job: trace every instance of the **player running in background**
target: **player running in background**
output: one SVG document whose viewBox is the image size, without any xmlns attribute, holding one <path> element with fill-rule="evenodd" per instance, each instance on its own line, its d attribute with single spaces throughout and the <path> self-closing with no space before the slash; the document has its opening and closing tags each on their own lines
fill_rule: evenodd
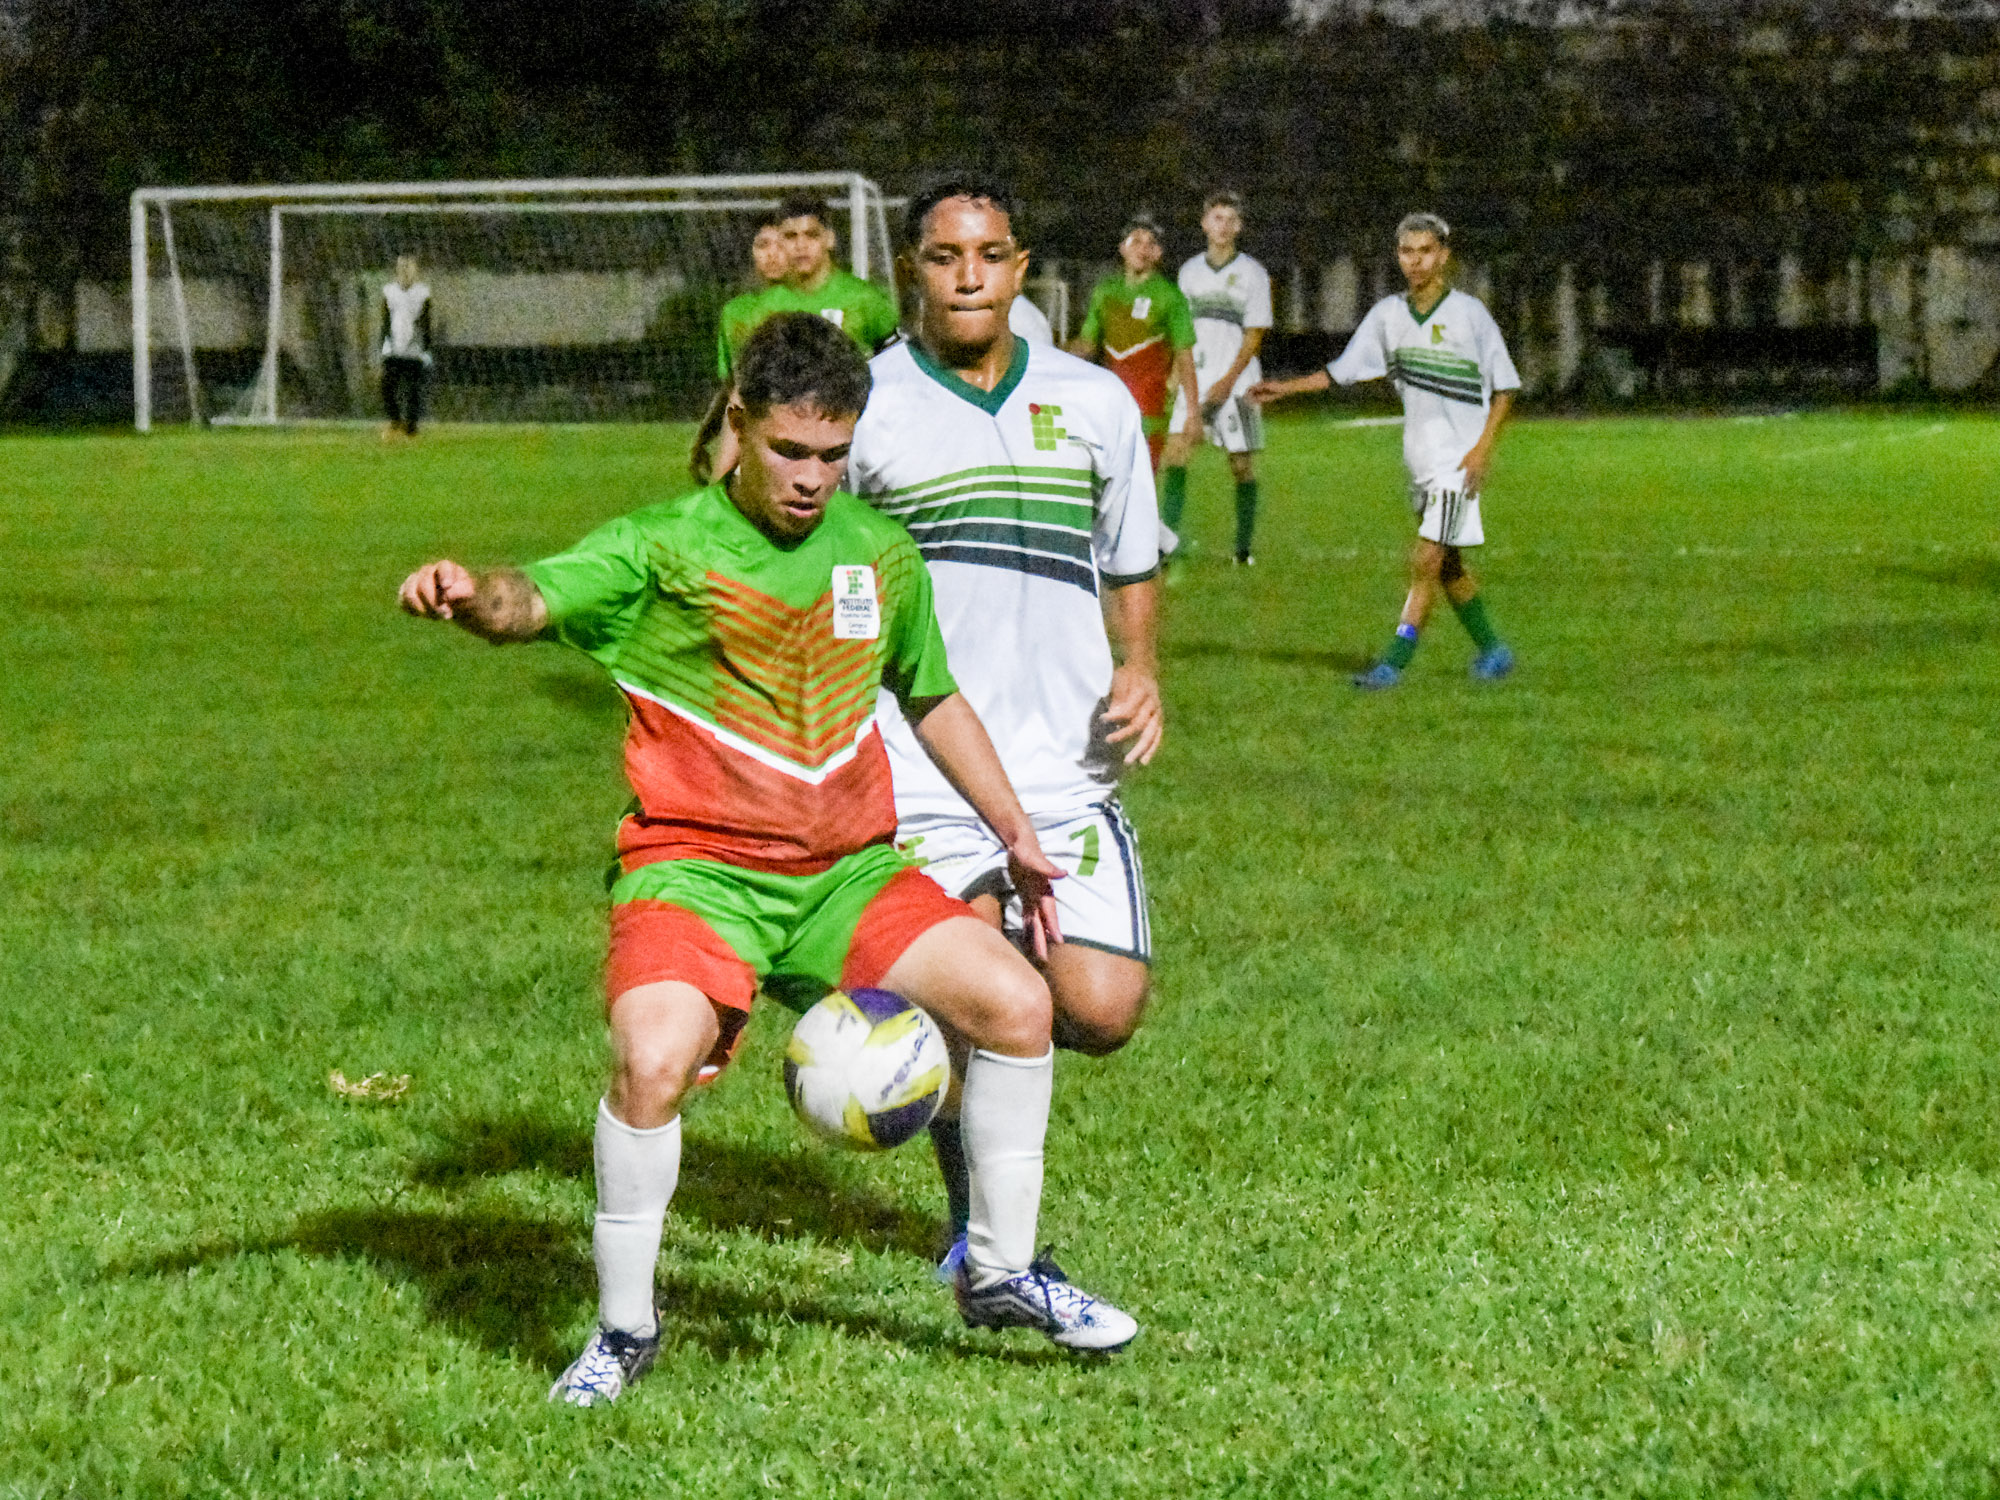
<svg viewBox="0 0 2000 1500">
<path fill-rule="evenodd" d="M 850 468 L 855 492 L 908 526 L 933 575 L 940 623 L 957 682 L 983 721 L 1048 853 L 1068 874 L 1054 890 L 1064 939 L 1041 960 L 1054 999 L 1056 1045 L 1100 1056 L 1123 1046 L 1139 1023 L 1149 993 L 1150 931 L 1136 841 L 1115 794 L 1122 768 L 1151 760 L 1163 733 L 1155 647 L 1159 524 L 1140 415 L 1126 388 L 1105 369 L 1013 335 L 1007 322 L 1027 258 L 1014 236 L 1008 191 L 970 174 L 934 185 L 911 200 L 908 225 L 920 302 L 916 336 L 874 359 L 875 394 L 857 430 Z M 923 752 L 908 725 L 885 704 L 884 731 L 895 779 L 900 844 L 950 893 L 968 900 L 996 925 L 1020 932 L 1029 913 L 1001 843 Z M 970 1119 L 943 1116 L 931 1128 L 957 1232 L 964 1235 Z M 1106 619 L 1124 657 L 1115 663 Z"/>
<path fill-rule="evenodd" d="M 764 320 L 779 312 L 810 312 L 842 329 L 864 354 L 871 354 L 897 336 L 899 321 L 897 308 L 882 289 L 834 265 L 835 236 L 826 222 L 823 201 L 810 195 L 793 195 L 778 206 L 774 225 L 787 262 L 782 280 L 746 300 L 737 299 L 726 306 L 718 330 L 718 375 L 727 391 L 743 344 Z M 720 477 L 734 467 L 737 457 L 733 428 L 720 426 L 716 454 L 703 471 L 693 465 L 704 453 L 700 432 L 691 468 L 697 482 Z"/>
<path fill-rule="evenodd" d="M 1027 899 L 1036 938 L 1054 937 L 1049 864 L 977 717 L 954 687 L 933 612 L 930 576 L 906 532 L 837 488 L 870 379 L 859 353 L 818 319 L 793 315 L 772 320 L 743 346 L 731 416 L 743 457 L 732 478 L 603 525 L 571 550 L 523 568 L 475 576 L 449 560 L 420 567 L 402 586 L 402 607 L 501 643 L 553 638 L 586 652 L 613 674 L 631 708 L 625 761 L 638 806 L 620 825 L 605 985 L 614 1069 L 595 1127 L 600 1326 L 550 1394 L 579 1406 L 614 1399 L 653 1362 L 661 1337 L 653 1286 L 663 1221 L 680 1172 L 682 1099 L 705 1065 L 720 1069 L 735 1048 L 759 983 L 892 988 L 928 1010 L 971 1050 L 963 1075 L 963 1131 L 972 1188 L 971 1235 L 955 1291 L 969 1326 L 1033 1326 L 1067 1348 L 1120 1348 L 1138 1329 L 1127 1315 L 1079 1291 L 1034 1254 L 1053 1066 L 1047 986 L 1013 946 L 895 852 L 890 768 L 875 721 L 879 686 L 895 696 L 917 743 L 981 811 Z"/>
<path fill-rule="evenodd" d="M 1257 403 L 1385 376 L 1395 383 L 1405 408 L 1403 448 L 1420 531 L 1411 558 L 1411 583 L 1396 632 L 1381 660 L 1353 680 L 1357 688 L 1393 688 L 1415 653 L 1419 636 L 1441 590 L 1477 648 L 1471 675 L 1493 681 L 1511 672 L 1515 657 L 1495 632 L 1463 550 L 1484 543 L 1479 500 L 1500 429 L 1510 413 L 1520 381 L 1498 327 L 1482 302 L 1448 285 L 1450 227 L 1438 215 L 1414 212 L 1397 225 L 1396 252 L 1408 295 L 1387 297 L 1370 309 L 1341 355 L 1325 369 L 1296 379 L 1262 382 L 1249 393 Z"/>
<path fill-rule="evenodd" d="M 1252 455 L 1263 448 L 1263 424 L 1256 405 L 1242 398 L 1262 376 L 1258 353 L 1273 322 L 1270 280 L 1264 266 L 1236 248 L 1243 226 L 1240 199 L 1232 192 L 1216 192 L 1205 200 L 1201 223 L 1208 249 L 1181 266 L 1178 282 L 1193 311 L 1200 416 L 1209 440 L 1225 450 L 1235 482 L 1235 563 L 1252 564 L 1258 489 Z M 1186 496 L 1187 466 L 1169 459 L 1161 475 L 1162 516 L 1169 528 L 1179 531 Z M 1188 390 L 1178 393 L 1171 429 L 1182 430 Z"/>
<path fill-rule="evenodd" d="M 403 254 L 396 259 L 394 279 L 383 286 L 380 346 L 382 363 L 381 392 L 386 419 L 383 438 L 416 437 L 423 412 L 426 381 L 433 362 L 433 335 L 431 289 L 418 278 L 418 261 L 413 255 Z"/>
<path fill-rule="evenodd" d="M 1160 228 L 1151 217 L 1141 214 L 1127 221 L 1118 247 L 1123 270 L 1106 277 L 1093 289 L 1084 322 L 1069 350 L 1078 356 L 1100 361 L 1126 385 L 1142 412 L 1153 469 L 1160 469 L 1167 433 L 1170 389 L 1195 390 L 1196 374 L 1192 351 L 1196 337 L 1188 302 L 1176 285 L 1157 271 L 1163 252 Z M 1173 450 L 1167 461 L 1183 469 L 1201 433 L 1198 405 L 1190 401 L 1184 405 L 1184 427 L 1173 435 Z"/>
</svg>

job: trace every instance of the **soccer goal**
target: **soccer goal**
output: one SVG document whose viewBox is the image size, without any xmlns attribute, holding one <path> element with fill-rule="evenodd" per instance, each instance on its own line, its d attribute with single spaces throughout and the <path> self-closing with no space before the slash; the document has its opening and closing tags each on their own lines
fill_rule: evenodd
<svg viewBox="0 0 2000 1500">
<path fill-rule="evenodd" d="M 432 294 L 434 360 L 429 408 L 443 420 L 587 421 L 679 418 L 697 413 L 714 388 L 716 318 L 722 304 L 751 283 L 749 249 L 758 217 L 794 193 L 822 199 L 850 270 L 896 294 L 883 197 L 874 183 L 853 173 L 139 189 L 131 198 L 131 298 L 135 424 L 142 432 L 161 422 L 264 424 L 376 418 L 382 290 L 401 255 L 413 255 Z"/>
</svg>

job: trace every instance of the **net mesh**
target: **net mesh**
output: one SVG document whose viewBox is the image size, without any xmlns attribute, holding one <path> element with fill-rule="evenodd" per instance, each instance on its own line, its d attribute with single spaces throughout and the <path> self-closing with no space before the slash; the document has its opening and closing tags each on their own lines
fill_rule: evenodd
<svg viewBox="0 0 2000 1500">
<path fill-rule="evenodd" d="M 726 186 L 550 195 L 512 194 L 340 202 L 209 199 L 158 203 L 148 215 L 151 420 L 263 422 L 372 419 L 380 415 L 382 293 L 400 255 L 414 255 L 431 296 L 434 359 L 426 402 L 431 416 L 448 421 L 570 421 L 684 419 L 699 413 L 715 387 L 715 332 L 722 303 L 755 284 L 748 251 L 758 222 L 789 190 L 761 182 L 753 192 Z M 881 195 L 865 184 L 858 216 L 848 189 L 820 186 L 843 265 L 865 262 L 869 278 L 895 295 Z M 857 231 L 865 240 L 865 256 L 853 255 Z"/>
</svg>

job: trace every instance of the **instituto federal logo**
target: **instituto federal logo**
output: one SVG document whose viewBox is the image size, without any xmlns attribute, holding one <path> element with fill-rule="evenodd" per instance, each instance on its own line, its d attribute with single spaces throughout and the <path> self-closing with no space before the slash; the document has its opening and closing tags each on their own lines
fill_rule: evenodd
<svg viewBox="0 0 2000 1500">
<path fill-rule="evenodd" d="M 1030 404 L 1029 410 L 1034 447 L 1040 451 L 1055 451 L 1060 441 L 1067 436 L 1066 430 L 1056 424 L 1056 420 L 1061 414 L 1061 407 L 1052 405 Z"/>
</svg>

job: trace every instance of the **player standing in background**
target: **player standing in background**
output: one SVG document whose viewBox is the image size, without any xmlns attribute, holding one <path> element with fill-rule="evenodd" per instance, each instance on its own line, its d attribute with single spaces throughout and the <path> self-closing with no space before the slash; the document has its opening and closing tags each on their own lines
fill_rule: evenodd
<svg viewBox="0 0 2000 1500">
<path fill-rule="evenodd" d="M 1520 382 L 1498 327 L 1482 302 L 1448 285 L 1450 227 L 1438 215 L 1415 212 L 1397 225 L 1396 254 L 1408 286 L 1407 296 L 1390 296 L 1372 307 L 1340 356 L 1323 370 L 1294 379 L 1262 382 L 1249 395 L 1257 403 L 1385 376 L 1395 382 L 1405 409 L 1403 447 L 1420 534 L 1411 556 L 1411 583 L 1396 632 L 1381 660 L 1353 681 L 1364 690 L 1394 687 L 1411 659 L 1440 589 L 1476 646 L 1472 676 L 1495 681 L 1513 670 L 1514 653 L 1496 636 L 1463 550 L 1484 543 L 1479 496 Z"/>
<path fill-rule="evenodd" d="M 1032 1326 L 1069 1349 L 1117 1349 L 1138 1332 L 1132 1318 L 1070 1285 L 1034 1255 L 1054 1061 L 1046 984 L 1005 940 L 896 853 L 890 769 L 876 725 L 878 689 L 889 689 L 921 745 L 986 816 L 1027 896 L 1037 942 L 1051 935 L 1050 865 L 978 719 L 955 689 L 933 612 L 930 578 L 907 533 L 837 488 L 871 377 L 852 346 L 809 316 L 772 320 L 743 347 L 731 416 L 743 457 L 730 479 L 614 520 L 555 558 L 476 577 L 452 561 L 431 562 L 404 581 L 402 607 L 500 643 L 552 638 L 582 650 L 610 671 L 629 701 L 626 767 L 638 801 L 620 826 L 605 991 L 615 1064 L 595 1127 L 600 1326 L 549 1395 L 581 1406 L 614 1399 L 653 1363 L 661 1336 L 653 1289 L 663 1221 L 680 1173 L 682 1099 L 703 1068 L 727 1063 L 761 982 L 790 979 L 814 997 L 833 987 L 892 987 L 929 1011 L 970 1049 L 961 1093 L 974 1215 L 956 1300 L 969 1326 Z"/>
<path fill-rule="evenodd" d="M 953 674 L 984 723 L 1049 855 L 1068 875 L 1054 888 L 1063 939 L 1041 962 L 1054 999 L 1056 1045 L 1100 1056 L 1117 1050 L 1138 1026 L 1148 995 L 1152 946 L 1135 836 L 1116 799 L 1121 769 L 1151 760 L 1164 731 L 1155 650 L 1159 524 L 1140 415 L 1129 393 L 1111 373 L 1052 347 L 1032 345 L 1008 329 L 1027 257 L 1013 234 L 1014 207 L 1004 186 L 972 174 L 939 182 L 912 199 L 907 222 L 921 307 L 915 336 L 874 359 L 875 394 L 856 432 L 850 470 L 854 491 L 906 525 L 929 564 Z M 900 846 L 951 894 L 967 900 L 996 925 L 1020 932 L 1026 915 L 1000 843 L 922 751 L 906 723 L 885 702 L 883 727 L 895 781 Z M 968 1210 L 965 1161 L 971 1123 L 947 1112 L 931 1128 L 959 1240 L 941 1271 L 954 1275 Z M 1115 662 L 1106 620 L 1124 658 Z"/>
<path fill-rule="evenodd" d="M 701 420 L 690 454 L 689 471 L 695 484 L 707 484 L 725 472 L 717 466 L 712 450 L 723 433 L 730 394 L 728 374 L 732 329 L 746 328 L 736 340 L 739 346 L 758 321 L 754 311 L 761 297 L 786 277 L 792 260 L 782 234 L 782 211 L 773 208 L 758 222 L 751 246 L 752 270 L 759 284 L 724 303 L 718 318 L 718 374 L 723 382 Z"/>
<path fill-rule="evenodd" d="M 1142 412 L 1153 469 L 1159 470 L 1167 437 L 1170 389 L 1195 390 L 1196 374 L 1192 351 L 1196 336 L 1188 302 L 1177 287 L 1157 270 L 1164 252 L 1159 226 L 1149 215 L 1135 215 L 1124 227 L 1118 251 L 1124 269 L 1103 279 L 1093 289 L 1084 322 L 1069 351 L 1085 359 L 1098 359 L 1127 386 Z M 1202 434 L 1197 404 L 1185 404 L 1184 427 L 1173 435 L 1173 453 L 1169 461 L 1182 467 Z"/>
<path fill-rule="evenodd" d="M 1265 334 L 1273 324 L 1270 278 L 1263 265 L 1236 248 L 1243 226 L 1240 199 L 1232 192 L 1216 192 L 1205 199 L 1201 226 L 1208 243 L 1205 253 L 1188 260 L 1179 270 L 1179 287 L 1191 305 L 1196 333 L 1194 360 L 1198 382 L 1200 416 L 1209 440 L 1225 450 L 1235 482 L 1235 563 L 1251 565 L 1258 491 L 1252 455 L 1263 448 L 1262 414 L 1244 396 L 1262 376 L 1258 357 Z M 1168 527 L 1178 531 L 1186 496 L 1186 466 L 1169 460 L 1161 478 L 1162 516 Z M 1189 392 L 1180 391 L 1171 428 L 1179 433 Z"/>
<path fill-rule="evenodd" d="M 736 299 L 726 306 L 718 327 L 718 374 L 726 389 L 732 383 L 735 362 L 746 340 L 764 320 L 779 312 L 808 312 L 841 328 L 864 354 L 871 354 L 895 338 L 899 328 L 899 312 L 882 289 L 833 264 L 836 239 L 826 222 L 823 201 L 810 195 L 793 195 L 780 204 L 773 219 L 786 262 L 782 280 L 747 299 Z M 690 464 L 697 482 L 720 477 L 736 465 L 737 453 L 733 429 L 722 426 L 714 459 L 703 469 L 694 466 L 706 456 L 701 433 Z"/>
<path fill-rule="evenodd" d="M 398 255 L 393 280 L 383 285 L 380 352 L 382 360 L 381 393 L 387 422 L 383 438 L 416 436 L 423 412 L 426 378 L 433 364 L 431 291 L 427 284 L 418 279 L 418 263 L 414 255 Z"/>
</svg>

